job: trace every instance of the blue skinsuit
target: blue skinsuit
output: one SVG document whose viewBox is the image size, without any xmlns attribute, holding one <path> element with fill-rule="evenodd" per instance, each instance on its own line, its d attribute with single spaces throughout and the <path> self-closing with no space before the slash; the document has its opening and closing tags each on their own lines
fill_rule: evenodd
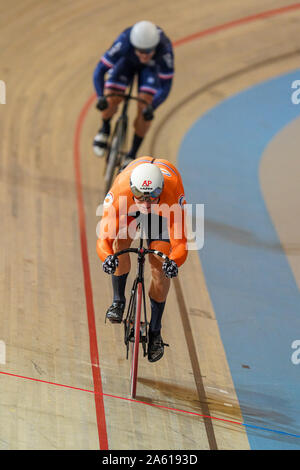
<svg viewBox="0 0 300 470">
<path fill-rule="evenodd" d="M 169 39 L 160 28 L 160 41 L 155 51 L 154 55 L 148 64 L 142 64 L 138 58 L 133 47 L 130 42 L 130 33 L 132 26 L 123 31 L 114 42 L 109 50 L 103 55 L 94 72 L 94 84 L 98 97 L 103 96 L 104 87 L 125 91 L 136 73 L 138 74 L 138 87 L 140 92 L 152 94 L 154 96 L 152 104 L 154 110 L 167 98 L 170 91 L 174 74 L 174 60 L 172 44 Z M 104 77 L 108 71 L 108 75 L 106 83 Z"/>
</svg>

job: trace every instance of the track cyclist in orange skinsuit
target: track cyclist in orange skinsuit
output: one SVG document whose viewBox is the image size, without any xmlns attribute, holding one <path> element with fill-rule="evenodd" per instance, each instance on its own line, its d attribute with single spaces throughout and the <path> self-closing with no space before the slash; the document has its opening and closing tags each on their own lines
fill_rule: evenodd
<svg viewBox="0 0 300 470">
<path fill-rule="evenodd" d="M 185 230 L 185 214 L 183 209 L 185 202 L 184 189 L 179 171 L 169 161 L 146 156 L 138 158 L 128 165 L 117 177 L 104 202 L 104 211 L 100 226 L 100 235 L 97 241 L 97 253 L 103 263 L 103 269 L 107 274 L 112 274 L 113 302 L 106 314 L 107 318 L 113 323 L 122 323 L 125 306 L 125 289 L 127 277 L 131 267 L 129 254 L 124 254 L 118 259 L 113 259 L 112 254 L 130 247 L 141 221 L 145 229 L 149 248 L 161 251 L 169 257 L 169 261 L 164 261 L 152 254 L 149 257 L 151 272 L 151 282 L 149 292 L 151 307 L 151 318 L 149 328 L 148 361 L 154 362 L 160 359 L 164 353 L 164 345 L 161 335 L 161 321 L 170 284 L 170 278 L 178 276 L 178 267 L 185 262 L 187 255 L 187 242 Z"/>
</svg>

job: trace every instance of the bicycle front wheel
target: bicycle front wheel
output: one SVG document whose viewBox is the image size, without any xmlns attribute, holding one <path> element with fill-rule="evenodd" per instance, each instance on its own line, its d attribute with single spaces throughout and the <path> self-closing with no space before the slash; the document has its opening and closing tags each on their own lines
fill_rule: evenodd
<svg viewBox="0 0 300 470">
<path fill-rule="evenodd" d="M 137 379 L 138 369 L 138 360 L 140 337 L 140 329 L 141 313 L 143 293 L 142 284 L 143 283 L 139 282 L 137 288 L 136 310 L 135 315 L 134 335 L 134 339 L 132 355 L 131 371 L 130 390 L 131 398 L 135 398 L 136 396 Z"/>
</svg>

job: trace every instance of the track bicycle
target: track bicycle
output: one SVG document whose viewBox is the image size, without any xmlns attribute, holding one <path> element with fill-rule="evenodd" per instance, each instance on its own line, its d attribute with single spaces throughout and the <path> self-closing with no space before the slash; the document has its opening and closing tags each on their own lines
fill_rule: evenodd
<svg viewBox="0 0 300 470">
<path fill-rule="evenodd" d="M 145 258 L 147 254 L 154 254 L 166 261 L 170 259 L 163 253 L 157 250 L 147 249 L 143 247 L 143 238 L 141 234 L 139 248 L 130 248 L 122 250 L 114 254 L 114 258 L 117 258 L 123 254 L 128 253 L 134 253 L 138 255 L 137 262 L 137 274 L 133 284 L 126 317 L 123 321 L 124 325 L 124 340 L 126 348 L 126 358 L 129 359 L 129 353 L 131 350 L 130 387 L 130 395 L 132 399 L 136 397 L 139 350 L 139 345 L 141 342 L 143 349 L 143 356 L 147 356 L 148 334 L 148 327 L 146 311 L 146 305 L 144 279 L 144 268 Z M 164 346 L 168 346 L 165 342 Z"/>
<path fill-rule="evenodd" d="M 115 93 L 109 93 L 106 98 L 117 96 L 124 99 L 122 111 L 115 125 L 108 147 L 106 157 L 106 163 L 104 172 L 105 196 L 111 187 L 115 174 L 119 172 L 122 168 L 126 153 L 124 149 L 126 141 L 128 126 L 128 109 L 129 101 L 132 100 L 148 105 L 148 102 L 138 97 L 132 96 L 132 92 L 134 80 L 132 80 L 127 94 Z"/>
</svg>

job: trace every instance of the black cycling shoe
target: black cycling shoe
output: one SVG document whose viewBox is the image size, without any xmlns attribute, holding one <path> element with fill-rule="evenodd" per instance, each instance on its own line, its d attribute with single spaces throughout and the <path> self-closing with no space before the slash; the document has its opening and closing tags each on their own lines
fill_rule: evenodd
<svg viewBox="0 0 300 470">
<path fill-rule="evenodd" d="M 116 301 L 112 303 L 112 304 L 109 308 L 106 313 L 106 318 L 110 320 L 111 323 L 121 323 L 122 321 L 123 315 L 125 308 L 125 302 Z"/>
<path fill-rule="evenodd" d="M 155 335 L 149 331 L 148 355 L 148 361 L 151 362 L 155 362 L 159 360 L 163 357 L 164 353 L 164 348 L 165 344 L 164 344 L 161 336 L 160 333 L 159 333 Z"/>
</svg>

